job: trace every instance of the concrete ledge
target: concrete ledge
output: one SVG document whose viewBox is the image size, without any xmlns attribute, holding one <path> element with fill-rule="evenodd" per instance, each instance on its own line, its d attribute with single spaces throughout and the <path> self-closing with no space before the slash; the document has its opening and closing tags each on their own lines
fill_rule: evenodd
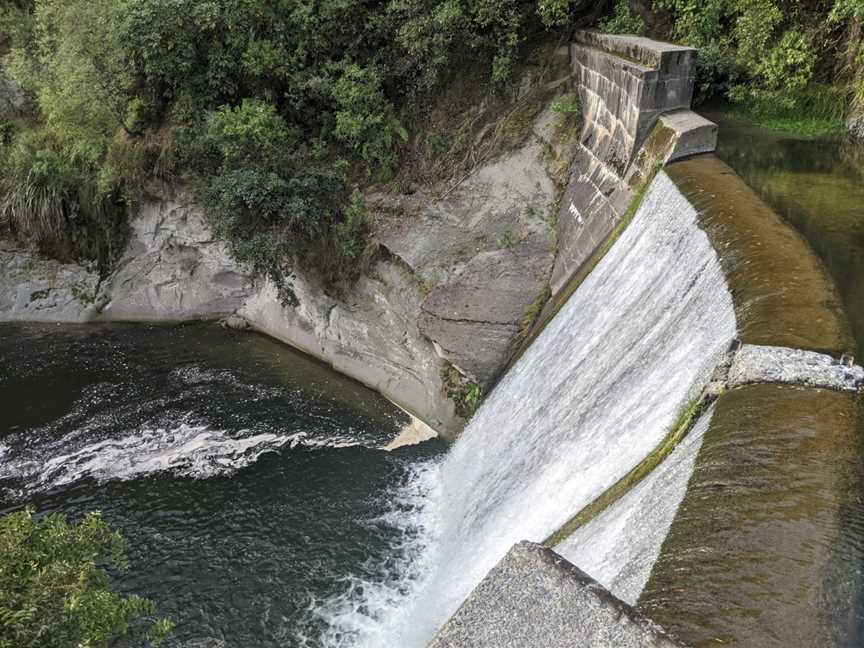
<svg viewBox="0 0 864 648">
<path fill-rule="evenodd" d="M 756 383 L 766 383 L 785 384 L 844 391 L 857 391 L 864 383 L 864 368 L 841 362 L 828 355 L 810 351 L 780 347 L 753 345 L 744 345 L 736 355 L 729 372 L 728 384 L 729 388 Z"/>
<path fill-rule="evenodd" d="M 670 162 L 693 155 L 714 152 L 716 148 L 719 128 L 715 123 L 690 110 L 678 110 L 662 115 L 659 120 L 661 126 L 673 132 L 673 142 L 666 155 L 665 162 Z"/>
<path fill-rule="evenodd" d="M 460 608 L 429 644 L 430 648 L 684 648 L 657 624 L 614 596 L 589 576 L 551 550 L 529 542 L 523 542 L 516 545 L 472 592 Z"/>
<path fill-rule="evenodd" d="M 686 76 L 691 76 L 694 71 L 693 65 L 697 54 L 696 49 L 653 40 L 643 37 L 627 35 L 614 35 L 592 30 L 577 30 L 574 35 L 574 40 L 578 43 L 608 52 L 617 56 L 622 57 L 667 74 L 682 73 Z"/>
</svg>

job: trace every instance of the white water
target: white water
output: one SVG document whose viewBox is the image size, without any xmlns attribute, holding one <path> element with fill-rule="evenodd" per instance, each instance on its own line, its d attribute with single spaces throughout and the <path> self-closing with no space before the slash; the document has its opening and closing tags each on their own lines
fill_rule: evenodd
<svg viewBox="0 0 864 648">
<path fill-rule="evenodd" d="M 417 509 L 416 527 L 426 535 L 422 550 L 407 571 L 398 601 L 383 595 L 374 582 L 365 584 L 363 604 L 324 606 L 332 631 L 325 645 L 410 648 L 423 646 L 491 567 L 519 540 L 543 540 L 640 462 L 659 444 L 681 407 L 699 392 L 736 333 L 734 310 L 717 257 L 705 233 L 697 227 L 695 211 L 662 171 L 656 178 L 633 222 L 550 324 L 489 397 L 440 466 L 429 469 L 423 478 L 428 504 Z M 605 560 L 608 579 L 627 566 L 609 564 L 608 546 L 593 547 L 599 559 L 580 551 L 582 562 Z"/>
<path fill-rule="evenodd" d="M 129 480 L 160 472 L 168 472 L 180 476 L 200 479 L 229 474 L 254 463 L 263 454 L 277 451 L 284 447 L 293 448 L 344 447 L 361 445 L 356 439 L 349 437 L 333 437 L 317 438 L 304 432 L 285 434 L 265 433 L 250 435 L 244 430 L 232 433 L 203 426 L 181 423 L 175 427 L 136 430 L 126 436 L 86 442 L 70 450 L 70 437 L 39 443 L 15 456 L 3 457 L 11 451 L 0 444 L 0 480 L 13 479 L 22 482 L 28 493 L 51 489 L 88 478 L 101 482 L 113 480 Z"/>
<path fill-rule="evenodd" d="M 652 568 L 684 495 L 705 433 L 709 426 L 713 413 L 713 407 L 702 415 L 684 440 L 662 463 L 621 499 L 555 547 L 557 552 L 589 574 L 619 598 L 634 606 L 647 582 Z"/>
</svg>

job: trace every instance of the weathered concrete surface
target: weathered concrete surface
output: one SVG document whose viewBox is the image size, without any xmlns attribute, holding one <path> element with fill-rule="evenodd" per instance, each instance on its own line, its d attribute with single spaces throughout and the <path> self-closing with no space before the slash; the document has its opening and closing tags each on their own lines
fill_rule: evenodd
<svg viewBox="0 0 864 648">
<path fill-rule="evenodd" d="M 663 162 L 666 163 L 697 154 L 708 153 L 715 151 L 717 142 L 719 127 L 713 122 L 690 110 L 677 110 L 660 116 L 659 124 L 673 133 L 673 142 L 669 147 Z"/>
<path fill-rule="evenodd" d="M 0 240 L 0 321 L 26 321 L 81 322 L 93 319 L 98 312 L 95 305 L 99 288 L 99 277 L 96 271 L 73 264 L 65 264 L 52 260 L 39 259 L 33 252 L 11 242 Z"/>
<path fill-rule="evenodd" d="M 682 646 L 655 623 L 611 594 L 589 576 L 551 550 L 529 542 L 522 542 L 514 547 L 474 590 L 455 614 L 430 643 L 428 648 L 673 648 Z"/>
<path fill-rule="evenodd" d="M 105 303 L 101 310 L 100 319 L 141 321 L 146 320 L 167 321 L 218 317 L 232 313 L 243 304 L 253 287 L 252 277 L 233 261 L 225 244 L 215 239 L 202 211 L 182 192 L 174 192 L 166 187 L 156 187 L 131 223 L 132 232 L 125 252 L 113 273 L 106 280 L 103 289 Z"/>
<path fill-rule="evenodd" d="M 688 147 L 705 148 L 710 139 L 703 123 L 681 116 L 663 128 L 671 134 L 659 143 L 655 141 L 649 153 L 639 154 L 660 116 L 668 112 L 688 109 L 692 98 L 695 75 L 696 50 L 636 37 L 615 36 L 589 31 L 578 31 L 571 49 L 574 77 L 582 101 L 584 124 L 581 140 L 576 152 L 571 180 L 561 204 L 558 219 L 559 254 L 556 260 L 551 283 L 554 294 L 562 289 L 569 278 L 575 274 L 610 233 L 631 202 L 634 190 L 656 161 L 663 162 L 668 158 L 668 148 L 677 145 L 683 151 Z M 691 135 L 687 131 L 692 128 L 697 132 Z"/>
<path fill-rule="evenodd" d="M 755 383 L 776 383 L 854 392 L 864 384 L 864 368 L 857 366 L 847 366 L 831 356 L 815 352 L 788 348 L 753 345 L 743 345 L 736 355 L 729 371 L 728 384 L 729 388 Z"/>
</svg>

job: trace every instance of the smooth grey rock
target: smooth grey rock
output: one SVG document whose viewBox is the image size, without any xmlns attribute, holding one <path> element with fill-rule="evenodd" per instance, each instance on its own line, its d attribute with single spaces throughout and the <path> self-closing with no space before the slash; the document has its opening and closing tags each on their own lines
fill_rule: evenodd
<svg viewBox="0 0 864 648">
<path fill-rule="evenodd" d="M 551 550 L 529 542 L 518 544 L 491 570 L 429 644 L 429 648 L 677 648 L 684 646 L 670 636 L 658 625 L 630 606 L 615 597 L 589 576 Z"/>
<path fill-rule="evenodd" d="M 731 388 L 753 383 L 777 383 L 846 391 L 855 391 L 864 384 L 864 368 L 857 366 L 846 366 L 833 357 L 816 352 L 787 348 L 744 344 L 736 355 L 729 372 L 728 385 Z"/>
<path fill-rule="evenodd" d="M 418 195 L 404 200 L 397 206 L 403 217 L 385 219 L 376 226 L 375 237 L 426 283 L 429 293 L 423 301 L 419 322 L 421 332 L 433 342 L 441 356 L 485 387 L 493 382 L 508 362 L 526 309 L 537 297 L 549 279 L 554 259 L 554 234 L 546 219 L 556 200 L 556 187 L 546 167 L 545 156 L 556 125 L 551 102 L 538 114 L 526 144 L 480 166 L 456 188 L 442 197 Z"/>
<path fill-rule="evenodd" d="M 105 291 L 110 299 L 100 314 L 101 319 L 138 321 L 149 320 L 181 320 L 220 317 L 232 313 L 243 304 L 253 287 L 253 278 L 232 259 L 226 245 L 215 239 L 202 212 L 183 191 L 175 191 L 163 186 L 154 186 L 136 218 L 131 221 L 132 232 L 127 248 L 116 269 L 106 281 Z"/>
<path fill-rule="evenodd" d="M 432 290 L 423 302 L 419 325 L 422 333 L 438 344 L 444 356 L 465 374 L 485 388 L 497 377 L 507 364 L 516 339 L 522 327 L 526 306 L 536 299 L 546 283 L 551 264 L 551 254 L 544 236 L 541 240 L 529 239 L 512 248 L 479 254 L 451 279 Z"/>
<path fill-rule="evenodd" d="M 292 280 L 292 288 L 299 303 L 295 306 L 286 306 L 281 303 L 272 284 L 263 282 L 238 311 L 255 329 L 287 343 L 326 362 L 339 371 L 371 387 L 422 420 L 445 437 L 452 438 L 465 424 L 456 414 L 454 404 L 443 395 L 441 373 L 441 362 L 432 344 L 418 330 L 418 318 L 422 292 L 415 278 L 398 263 L 384 261 L 377 264 L 370 276 L 362 277 L 344 300 L 338 300 L 325 294 L 311 279 L 298 275 Z"/>
<path fill-rule="evenodd" d="M 11 242 L 0 240 L 0 321 L 84 322 L 94 318 L 98 301 L 99 279 L 97 271 L 74 264 L 66 264 L 50 259 L 43 259 L 33 252 Z"/>
</svg>

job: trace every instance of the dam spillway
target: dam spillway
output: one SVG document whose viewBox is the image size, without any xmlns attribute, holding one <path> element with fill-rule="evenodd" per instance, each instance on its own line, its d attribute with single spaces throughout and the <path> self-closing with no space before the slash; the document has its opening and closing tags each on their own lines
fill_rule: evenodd
<svg viewBox="0 0 864 648">
<path fill-rule="evenodd" d="M 734 339 L 766 349 L 802 349 L 837 354 L 852 348 L 851 336 L 835 288 L 805 242 L 715 157 L 706 155 L 672 164 L 653 179 L 632 221 L 594 267 L 579 277 L 572 295 L 492 393 L 437 471 L 434 502 L 423 525 L 434 539 L 404 601 L 381 616 L 386 640 L 362 645 L 420 645 L 514 542 L 547 538 L 656 451 L 684 406 L 700 395 Z M 682 443 L 652 472 L 574 533 L 556 538 L 555 549 L 610 590 L 695 645 L 732 641 L 748 645 L 823 645 L 844 645 L 825 622 L 828 606 L 815 584 L 831 561 L 830 552 L 806 549 L 830 544 L 832 525 L 818 520 L 836 514 L 840 504 L 825 452 L 805 450 L 813 423 L 803 415 L 811 405 L 838 409 L 837 419 L 817 426 L 828 447 L 837 448 L 841 438 L 854 448 L 855 395 L 818 390 L 836 385 L 830 381 L 812 390 L 758 384 L 735 389 L 714 406 L 703 411 Z M 780 491 L 750 494 L 760 503 L 748 505 L 746 484 L 736 491 L 740 461 L 729 448 L 743 445 L 720 442 L 726 454 L 716 463 L 718 437 L 730 424 L 731 401 L 747 411 L 783 409 L 785 420 L 772 426 L 764 417 L 741 433 L 757 441 L 764 428 L 778 437 L 763 447 L 768 456 L 800 448 L 803 465 L 818 461 L 816 482 L 802 502 L 815 517 L 793 528 L 781 522 L 797 496 L 783 498 Z M 502 607 L 518 619 L 520 610 L 482 600 L 512 590 L 494 581 L 525 556 L 514 548 L 436 636 L 434 646 L 532 645 L 531 633 L 506 622 Z M 762 539 L 763 551 L 724 557 L 724 527 L 717 510 L 734 519 L 737 504 L 717 494 L 716 510 L 711 497 L 719 482 L 746 497 L 740 508 L 753 516 L 753 529 L 737 538 L 747 548 Z M 608 241 L 621 214 L 605 207 L 593 213 L 571 208 L 590 241 L 591 217 L 602 219 Z M 619 183 L 646 173 L 650 135 L 641 151 L 635 139 L 630 160 L 636 172 L 618 168 Z M 714 469 L 727 476 L 704 489 L 690 483 Z M 491 612 L 505 629 L 487 632 L 479 617 Z M 784 548 L 781 538 L 790 533 L 805 549 Z M 699 559 L 701 550 L 716 552 L 716 567 Z M 859 368 L 844 386 L 853 391 L 863 378 Z M 784 480 L 782 475 L 755 477 L 753 485 Z M 837 375 L 845 373 L 835 360 L 823 358 Z M 695 507 L 704 518 L 701 524 L 687 517 Z M 774 510 L 764 504 L 774 496 L 784 503 Z M 773 464 L 756 451 L 755 465 Z M 755 408 L 744 405 L 752 394 L 759 394 Z M 776 371 L 756 381 L 778 381 Z M 465 628 L 479 627 L 476 642 Z M 804 595 L 779 595 L 784 587 Z M 576 252 L 588 263 L 583 243 Z M 763 583 L 761 591 L 752 587 L 753 578 Z M 763 567 L 747 571 L 751 561 Z M 711 617 L 718 605 L 720 622 Z"/>
<path fill-rule="evenodd" d="M 680 209 L 681 194 L 664 174 L 659 175 L 635 217 L 619 241 L 495 389 L 433 475 L 435 482 L 418 524 L 429 537 L 417 571 L 406 586 L 411 593 L 393 609 L 380 610 L 383 636 L 376 631 L 362 646 L 423 646 L 482 577 L 515 542 L 524 539 L 543 540 L 640 462 L 659 445 L 685 405 L 700 392 L 736 333 L 735 313 L 719 261 L 706 234 L 697 226 L 694 212 Z M 632 549 L 648 567 L 664 534 L 643 537 Z M 643 568 L 634 587 L 637 595 L 648 575 Z M 623 555 L 611 572 L 628 568 L 627 556 Z M 591 550 L 604 555 L 609 547 L 596 544 Z"/>
</svg>

